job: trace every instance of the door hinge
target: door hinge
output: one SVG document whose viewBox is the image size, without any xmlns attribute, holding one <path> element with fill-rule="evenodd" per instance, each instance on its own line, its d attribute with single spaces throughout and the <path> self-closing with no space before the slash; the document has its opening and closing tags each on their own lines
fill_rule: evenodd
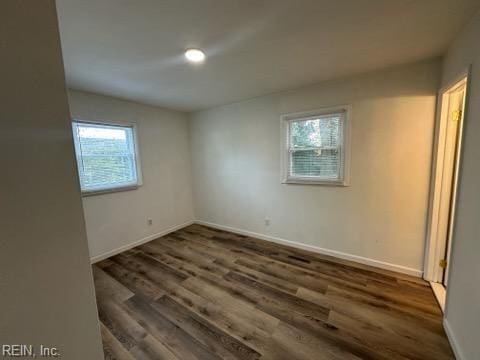
<svg viewBox="0 0 480 360">
<path fill-rule="evenodd" d="M 446 268 L 447 266 L 447 260 L 443 259 L 439 261 L 439 266 L 442 268 Z"/>
<path fill-rule="evenodd" d="M 460 121 L 460 120 L 462 116 L 462 110 L 455 110 L 454 112 L 453 110 L 452 117 L 452 121 L 456 122 Z"/>
</svg>

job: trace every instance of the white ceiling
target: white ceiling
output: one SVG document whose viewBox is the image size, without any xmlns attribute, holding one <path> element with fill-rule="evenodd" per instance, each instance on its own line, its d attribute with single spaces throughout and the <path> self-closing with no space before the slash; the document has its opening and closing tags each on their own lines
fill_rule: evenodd
<svg viewBox="0 0 480 360">
<path fill-rule="evenodd" d="M 479 7 L 479 0 L 57 0 L 67 81 L 70 87 L 185 111 L 198 110 L 334 78 L 440 55 L 444 52 L 455 35 Z M 203 48 L 207 55 L 206 63 L 199 65 L 186 64 L 182 53 L 189 47 Z"/>
</svg>

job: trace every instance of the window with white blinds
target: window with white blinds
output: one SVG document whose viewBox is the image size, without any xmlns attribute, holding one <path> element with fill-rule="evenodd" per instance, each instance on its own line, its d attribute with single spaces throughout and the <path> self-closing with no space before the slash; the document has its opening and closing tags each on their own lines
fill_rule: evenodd
<svg viewBox="0 0 480 360">
<path fill-rule="evenodd" d="M 302 183 L 346 185 L 346 155 L 347 151 L 345 142 L 347 130 L 348 107 L 329 109 L 306 113 L 285 115 L 282 118 L 284 133 L 282 148 L 282 180 L 286 183 Z"/>
<path fill-rule="evenodd" d="M 73 131 L 77 163 L 82 193 L 86 194 L 135 188 L 141 183 L 140 178 L 139 164 L 135 138 L 135 127 L 132 125 L 120 125 L 74 121 L 73 124 Z"/>
</svg>

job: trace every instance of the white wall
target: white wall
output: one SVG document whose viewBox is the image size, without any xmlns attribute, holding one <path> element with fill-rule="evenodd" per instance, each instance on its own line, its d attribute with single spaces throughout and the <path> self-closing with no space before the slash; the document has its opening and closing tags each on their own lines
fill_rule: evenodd
<svg viewBox="0 0 480 360">
<path fill-rule="evenodd" d="M 480 13 L 478 13 L 459 36 L 449 50 L 444 60 L 442 85 L 449 85 L 467 66 L 472 65 L 464 132 L 463 155 L 460 173 L 459 190 L 450 269 L 449 286 L 447 294 L 446 313 L 446 325 L 455 344 L 460 359 L 476 360 L 480 358 L 480 286 L 478 282 L 480 275 L 480 193 L 479 189 L 480 179 L 480 48 L 479 44 L 480 34 Z"/>
<path fill-rule="evenodd" d="M 103 356 L 79 187 L 76 172 L 67 98 L 54 1 L 1 0 L 0 5 L 0 160 L 1 168 L 0 189 L 0 343 L 34 345 L 38 354 L 40 344 L 57 347 L 65 360 L 101 360 Z"/>
<path fill-rule="evenodd" d="M 419 275 L 422 271 L 431 161 L 435 100 L 440 78 L 440 62 L 435 60 L 325 83 L 194 113 L 190 130 L 192 154 L 195 214 L 199 220 L 279 238 L 375 260 L 377 265 L 389 266 L 378 262 L 393 264 L 395 269 Z M 321 108 L 339 104 L 352 104 L 352 140 L 351 185 L 347 187 L 301 185 L 280 184 L 280 114 Z M 264 217 L 271 218 L 271 226 L 264 226 Z"/>
<path fill-rule="evenodd" d="M 69 95 L 71 113 L 73 118 L 93 121 L 122 122 L 136 123 L 143 179 L 143 185 L 135 190 L 84 197 L 83 202 L 91 258 L 98 259 L 124 247 L 146 238 L 153 238 L 165 231 L 193 220 L 190 161 L 190 151 L 188 139 L 188 120 L 186 114 L 93 94 L 70 90 Z M 147 222 L 148 217 L 154 221 L 150 227 Z"/>
</svg>

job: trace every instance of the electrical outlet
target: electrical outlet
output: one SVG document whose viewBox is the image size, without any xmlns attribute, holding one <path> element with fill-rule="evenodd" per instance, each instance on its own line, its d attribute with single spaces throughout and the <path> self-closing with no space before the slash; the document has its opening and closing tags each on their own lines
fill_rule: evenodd
<svg viewBox="0 0 480 360">
<path fill-rule="evenodd" d="M 147 223 L 150 227 L 153 223 L 153 220 L 150 218 L 147 219 Z"/>
<path fill-rule="evenodd" d="M 269 226 L 270 224 L 270 219 L 266 217 L 264 220 L 264 222 L 265 226 Z"/>
</svg>

